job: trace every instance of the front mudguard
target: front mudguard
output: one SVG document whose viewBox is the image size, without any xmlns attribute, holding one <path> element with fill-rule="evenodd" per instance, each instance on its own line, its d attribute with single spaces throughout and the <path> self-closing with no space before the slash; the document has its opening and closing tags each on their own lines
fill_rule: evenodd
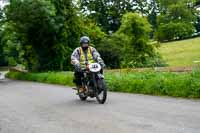
<svg viewBox="0 0 200 133">
<path fill-rule="evenodd" d="M 97 76 L 98 79 L 104 79 L 104 75 L 100 73 L 98 73 Z"/>
</svg>

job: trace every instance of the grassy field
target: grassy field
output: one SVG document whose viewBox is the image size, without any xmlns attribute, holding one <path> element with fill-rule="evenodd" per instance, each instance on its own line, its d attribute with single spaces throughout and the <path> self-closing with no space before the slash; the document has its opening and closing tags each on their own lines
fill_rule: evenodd
<svg viewBox="0 0 200 133">
<path fill-rule="evenodd" d="M 122 92 L 131 93 L 150 94 L 151 95 L 163 95 L 177 97 L 200 98 L 200 71 L 195 71 L 187 73 L 182 73 L 160 72 L 110 72 L 108 70 L 105 74 L 107 86 L 110 91 Z M 41 82 L 48 83 L 59 84 L 63 85 L 74 86 L 73 81 L 72 83 L 73 77 L 73 76 L 72 72 L 61 72 L 39 73 L 25 73 L 15 72 L 11 72 L 6 76 L 13 79 L 24 80 Z"/>
<path fill-rule="evenodd" d="M 193 66 L 197 63 L 194 63 L 194 61 L 200 61 L 200 37 L 196 38 L 190 39 L 187 40 L 177 41 L 165 43 L 161 43 L 161 47 L 160 47 L 159 51 L 163 57 L 166 61 L 169 66 Z"/>
</svg>

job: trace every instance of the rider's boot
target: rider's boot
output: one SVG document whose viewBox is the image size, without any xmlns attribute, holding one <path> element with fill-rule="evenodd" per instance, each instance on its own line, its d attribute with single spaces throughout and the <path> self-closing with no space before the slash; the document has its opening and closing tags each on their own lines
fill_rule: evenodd
<svg viewBox="0 0 200 133">
<path fill-rule="evenodd" d="M 77 95 L 84 93 L 86 91 L 84 87 L 82 86 L 78 87 L 77 88 L 78 92 Z"/>
</svg>

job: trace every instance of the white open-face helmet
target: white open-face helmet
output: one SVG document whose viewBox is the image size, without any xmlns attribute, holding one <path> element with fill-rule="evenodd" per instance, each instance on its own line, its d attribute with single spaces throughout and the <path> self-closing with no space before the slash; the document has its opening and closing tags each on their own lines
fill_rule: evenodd
<svg viewBox="0 0 200 133">
<path fill-rule="evenodd" d="M 80 38 L 80 42 L 81 46 L 83 44 L 89 44 L 90 42 L 90 38 L 86 36 L 84 36 Z"/>
</svg>

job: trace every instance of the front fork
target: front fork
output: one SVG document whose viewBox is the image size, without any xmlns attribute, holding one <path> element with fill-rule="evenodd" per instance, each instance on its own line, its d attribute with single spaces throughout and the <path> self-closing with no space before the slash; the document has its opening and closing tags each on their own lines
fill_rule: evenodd
<svg viewBox="0 0 200 133">
<path fill-rule="evenodd" d="M 95 92 L 97 92 L 97 84 L 96 77 L 95 73 L 92 73 L 92 78 L 94 86 Z"/>
<path fill-rule="evenodd" d="M 94 89 L 97 96 L 99 94 L 98 85 L 97 81 L 98 82 L 97 80 L 105 79 L 104 78 L 103 74 L 99 73 L 93 73 L 92 76 L 93 81 L 94 85 Z"/>
<path fill-rule="evenodd" d="M 94 92 L 97 94 L 98 94 L 98 89 L 97 80 L 100 79 L 104 78 L 102 74 L 100 73 L 91 73 L 91 76 L 93 83 Z M 83 86 L 86 91 L 84 92 L 87 94 L 89 91 L 88 84 L 89 86 L 87 79 L 87 73 L 84 73 L 82 80 L 82 88 Z M 79 93 L 79 88 L 78 91 Z"/>
<path fill-rule="evenodd" d="M 85 93 L 89 92 L 88 91 L 87 83 L 86 79 L 87 77 L 87 73 L 83 73 L 83 76 L 81 80 L 82 81 L 82 85 L 81 88 L 82 86 L 85 90 Z"/>
</svg>

